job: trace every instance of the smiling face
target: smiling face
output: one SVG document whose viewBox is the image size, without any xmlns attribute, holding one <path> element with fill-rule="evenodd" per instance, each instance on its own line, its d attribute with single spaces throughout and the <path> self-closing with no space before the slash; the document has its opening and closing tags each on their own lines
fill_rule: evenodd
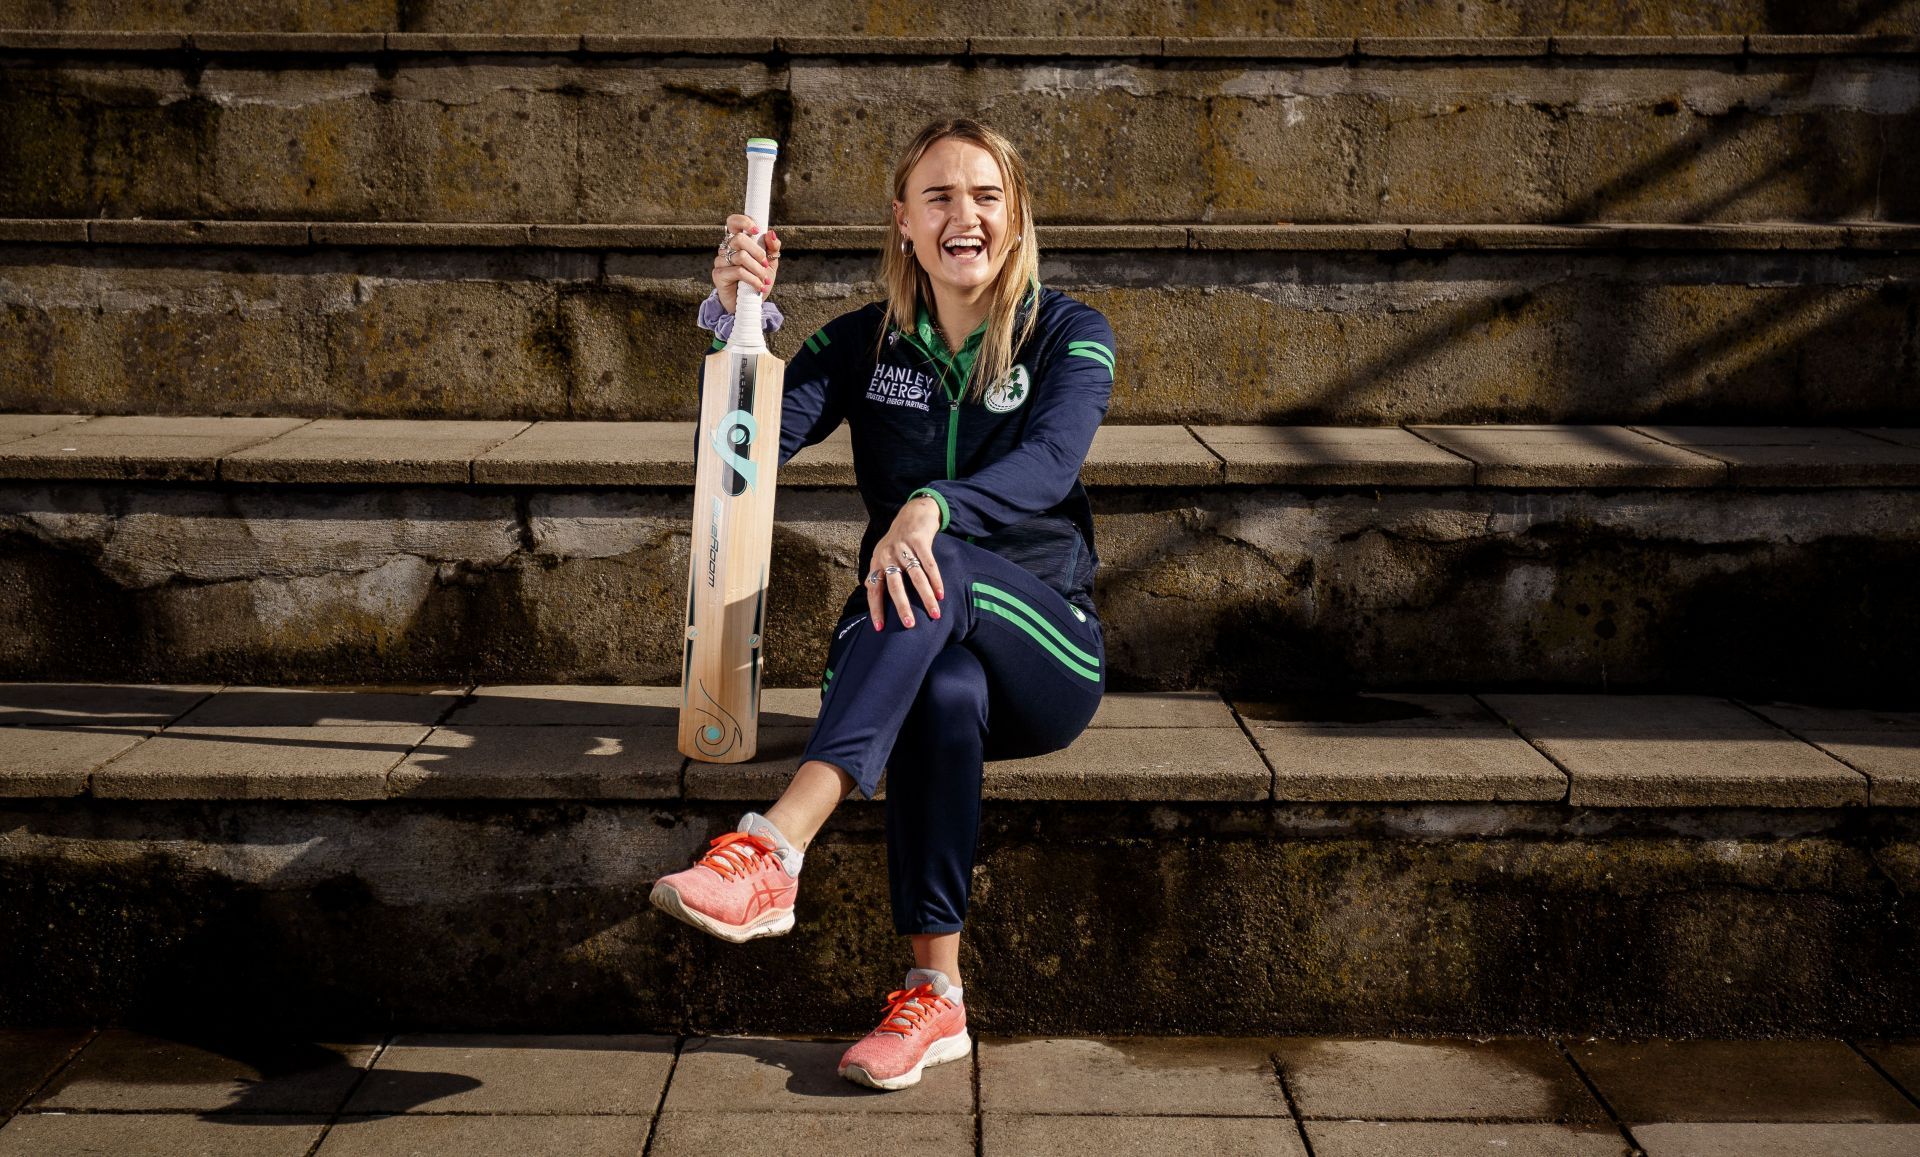
<svg viewBox="0 0 1920 1157">
<path fill-rule="evenodd" d="M 1006 262 L 1013 230 L 1002 172 L 990 152 L 958 138 L 945 138 L 931 146 L 909 174 L 903 199 L 893 202 L 897 231 L 912 242 L 915 257 L 938 291 L 944 288 L 970 299 L 992 285 Z"/>
</svg>

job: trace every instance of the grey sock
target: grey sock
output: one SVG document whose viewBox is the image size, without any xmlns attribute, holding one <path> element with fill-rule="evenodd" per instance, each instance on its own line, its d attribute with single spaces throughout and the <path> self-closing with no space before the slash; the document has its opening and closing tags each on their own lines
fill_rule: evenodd
<svg viewBox="0 0 1920 1157">
<path fill-rule="evenodd" d="M 773 823 L 764 816 L 750 811 L 744 815 L 736 830 L 768 839 L 775 844 L 784 869 L 790 877 L 796 877 L 800 874 L 805 854 L 795 847 Z"/>
<path fill-rule="evenodd" d="M 909 989 L 924 981 L 930 985 L 935 995 L 939 995 L 957 1004 L 962 1003 L 962 987 L 951 983 L 943 971 L 932 969 L 915 967 L 907 973 L 905 985 Z"/>
</svg>

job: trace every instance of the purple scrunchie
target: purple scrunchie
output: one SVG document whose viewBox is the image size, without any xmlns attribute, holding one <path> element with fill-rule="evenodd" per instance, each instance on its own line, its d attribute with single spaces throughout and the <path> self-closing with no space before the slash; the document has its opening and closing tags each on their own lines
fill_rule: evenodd
<svg viewBox="0 0 1920 1157">
<path fill-rule="evenodd" d="M 701 304 L 698 311 L 697 322 L 701 328 L 714 332 L 717 338 L 723 341 L 729 340 L 734 322 L 734 314 L 727 312 L 715 288 Z M 763 299 L 762 306 L 762 325 L 765 332 L 777 331 L 784 323 L 784 317 L 776 304 Z"/>
</svg>

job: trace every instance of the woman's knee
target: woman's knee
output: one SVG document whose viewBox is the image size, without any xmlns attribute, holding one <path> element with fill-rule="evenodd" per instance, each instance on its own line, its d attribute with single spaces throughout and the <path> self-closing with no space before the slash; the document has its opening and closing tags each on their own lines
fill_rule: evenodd
<svg viewBox="0 0 1920 1157">
<path fill-rule="evenodd" d="M 964 646 L 949 645 L 940 652 L 927 672 L 914 707 L 929 713 L 933 718 L 950 723 L 962 720 L 985 722 L 988 692 L 986 673 L 977 656 Z"/>
</svg>

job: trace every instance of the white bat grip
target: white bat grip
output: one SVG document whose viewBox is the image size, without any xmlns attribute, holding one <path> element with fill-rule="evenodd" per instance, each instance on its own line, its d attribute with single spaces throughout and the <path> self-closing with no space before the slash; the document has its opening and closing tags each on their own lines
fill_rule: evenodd
<svg viewBox="0 0 1920 1157">
<path fill-rule="evenodd" d="M 764 239 L 770 200 L 771 180 L 777 152 L 777 142 L 764 138 L 752 138 L 747 145 L 748 177 L 744 212 L 761 230 L 760 238 Z M 747 352 L 766 350 L 762 319 L 763 293 L 742 281 L 737 290 L 735 318 L 728 345 L 729 350 Z"/>
</svg>

